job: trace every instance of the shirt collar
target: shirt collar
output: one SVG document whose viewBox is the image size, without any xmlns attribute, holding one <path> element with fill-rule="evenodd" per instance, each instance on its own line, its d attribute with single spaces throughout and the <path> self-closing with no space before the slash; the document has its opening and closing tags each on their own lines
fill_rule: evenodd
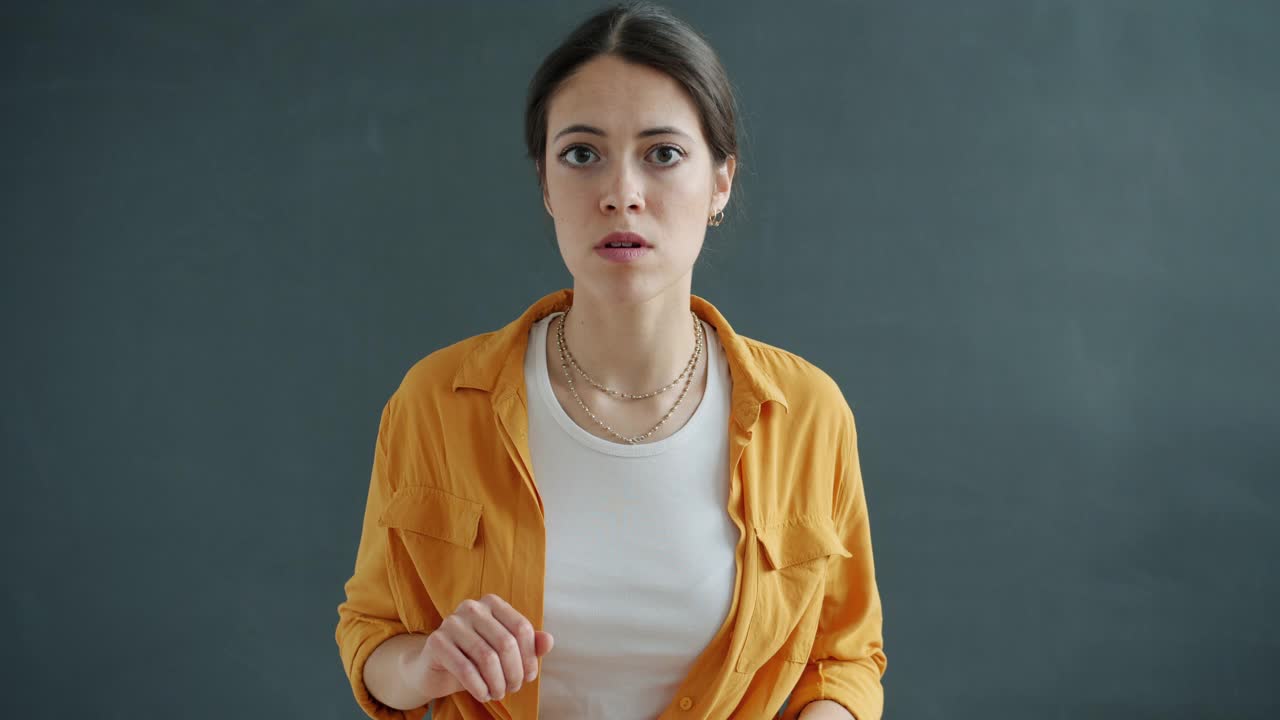
<svg viewBox="0 0 1280 720">
<path fill-rule="evenodd" d="M 524 384 L 524 359 L 530 328 L 534 323 L 552 313 L 568 310 L 572 306 L 573 289 L 565 288 L 546 295 L 527 308 L 520 316 L 497 331 L 490 333 L 467 354 L 453 380 L 453 389 L 472 388 L 494 393 L 495 402 L 514 392 L 521 392 Z M 713 304 L 696 294 L 690 294 L 690 307 L 696 315 L 714 327 L 725 352 L 733 382 L 732 414 L 748 430 L 755 422 L 765 401 L 775 401 L 787 409 L 786 399 L 774 377 L 758 361 L 746 338 L 735 333 L 729 323 Z"/>
</svg>

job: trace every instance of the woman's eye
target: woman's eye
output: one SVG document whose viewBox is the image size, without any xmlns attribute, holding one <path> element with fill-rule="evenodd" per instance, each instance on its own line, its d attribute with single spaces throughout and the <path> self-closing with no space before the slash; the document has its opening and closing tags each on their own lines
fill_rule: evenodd
<svg viewBox="0 0 1280 720">
<path fill-rule="evenodd" d="M 571 146 L 561 153 L 561 158 L 568 158 L 575 155 L 579 152 L 585 152 L 593 155 L 594 152 L 583 146 Z M 570 160 L 567 164 L 576 167 L 586 163 L 578 163 Z"/>
<path fill-rule="evenodd" d="M 660 165 L 665 166 L 670 166 L 675 164 L 678 162 L 678 158 L 682 158 L 684 154 L 679 148 L 671 145 L 663 145 L 655 149 L 654 154 L 657 155 L 664 153 L 664 152 L 674 156 L 677 160 L 670 162 L 661 162 Z"/>
<path fill-rule="evenodd" d="M 590 156 L 594 156 L 595 152 L 586 146 L 574 145 L 561 152 L 560 157 L 566 164 L 572 167 L 581 167 L 588 164 Z M 684 152 L 674 145 L 663 145 L 654 149 L 650 154 L 659 159 L 658 166 L 663 167 L 671 167 L 678 163 L 684 156 Z M 578 153 L 586 153 L 585 159 Z"/>
</svg>

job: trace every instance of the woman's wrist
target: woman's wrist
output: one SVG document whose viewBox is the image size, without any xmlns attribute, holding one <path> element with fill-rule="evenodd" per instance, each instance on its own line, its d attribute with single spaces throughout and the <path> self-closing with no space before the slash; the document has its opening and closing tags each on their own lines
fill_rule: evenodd
<svg viewBox="0 0 1280 720">
<path fill-rule="evenodd" d="M 382 703 L 396 709 L 407 710 L 420 707 L 435 698 L 426 694 L 428 690 L 419 686 L 424 674 L 418 668 L 425 668 L 428 663 L 424 661 L 427 635 L 406 633 L 393 636 L 385 641 L 370 654 L 364 669 L 365 686 L 373 697 Z"/>
</svg>

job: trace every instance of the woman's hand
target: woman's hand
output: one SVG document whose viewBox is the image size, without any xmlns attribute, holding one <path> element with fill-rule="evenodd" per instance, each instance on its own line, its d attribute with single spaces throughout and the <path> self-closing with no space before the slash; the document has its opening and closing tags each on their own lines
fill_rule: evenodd
<svg viewBox="0 0 1280 720">
<path fill-rule="evenodd" d="M 489 594 L 477 600 L 466 600 L 429 635 L 421 653 L 409 658 L 403 669 L 406 682 L 434 699 L 465 690 L 482 703 L 496 700 L 519 690 L 524 682 L 531 682 L 536 678 L 539 658 L 551 650 L 554 638 L 548 633 L 534 630 L 531 623 L 502 598 Z"/>
</svg>

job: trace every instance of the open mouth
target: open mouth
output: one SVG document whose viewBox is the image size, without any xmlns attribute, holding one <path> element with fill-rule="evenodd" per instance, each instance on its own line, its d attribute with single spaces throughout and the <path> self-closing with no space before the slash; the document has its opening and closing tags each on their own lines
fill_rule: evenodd
<svg viewBox="0 0 1280 720">
<path fill-rule="evenodd" d="M 647 240 L 641 235 L 637 233 L 629 231 L 616 231 L 608 234 L 602 238 L 596 247 L 599 249 L 610 248 L 616 249 L 639 248 L 644 248 L 649 247 Z"/>
</svg>

